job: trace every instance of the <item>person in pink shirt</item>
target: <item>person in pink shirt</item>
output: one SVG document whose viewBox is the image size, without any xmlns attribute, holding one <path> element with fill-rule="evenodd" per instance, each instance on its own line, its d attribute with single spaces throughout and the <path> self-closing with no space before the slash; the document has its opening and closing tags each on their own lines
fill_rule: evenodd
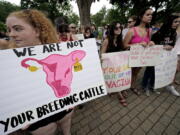
<svg viewBox="0 0 180 135">
<path fill-rule="evenodd" d="M 150 27 L 150 23 L 152 19 L 153 10 L 151 8 L 147 8 L 141 12 L 140 13 L 133 28 L 129 29 L 129 30 L 126 35 L 124 39 L 124 47 L 129 50 L 130 46 L 139 44 L 143 46 L 144 47 L 146 47 L 150 45 L 154 45 L 154 42 L 150 41 L 151 32 Z M 136 95 L 140 95 L 140 93 L 137 89 L 135 85 L 137 78 L 137 76 L 140 71 L 141 67 L 136 67 L 132 68 L 132 77 L 131 88 L 130 88 Z"/>
</svg>

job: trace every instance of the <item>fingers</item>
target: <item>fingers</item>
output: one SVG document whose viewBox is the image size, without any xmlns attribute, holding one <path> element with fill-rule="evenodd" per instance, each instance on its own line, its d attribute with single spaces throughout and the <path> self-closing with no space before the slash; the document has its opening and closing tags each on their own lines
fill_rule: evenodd
<svg viewBox="0 0 180 135">
<path fill-rule="evenodd" d="M 168 50 L 172 50 L 173 47 L 169 45 L 164 45 L 163 48 L 164 49 L 170 51 Z"/>
</svg>

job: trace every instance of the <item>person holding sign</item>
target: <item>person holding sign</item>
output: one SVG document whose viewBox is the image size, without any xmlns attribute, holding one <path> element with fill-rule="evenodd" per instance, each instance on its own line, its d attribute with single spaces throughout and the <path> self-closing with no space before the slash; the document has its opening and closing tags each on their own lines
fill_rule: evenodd
<svg viewBox="0 0 180 135">
<path fill-rule="evenodd" d="M 6 24 L 8 29 L 8 33 L 11 41 L 15 42 L 17 48 L 18 47 L 22 47 L 33 46 L 42 44 L 55 43 L 59 42 L 56 31 L 55 30 L 52 24 L 46 17 L 44 14 L 37 10 L 31 10 L 27 9 L 29 10 L 24 10 L 11 13 L 7 18 L 6 20 Z M 26 130 L 30 131 L 32 135 L 54 135 L 57 130 L 57 127 L 60 125 L 64 134 L 65 135 L 70 135 L 71 116 L 73 111 L 69 110 L 67 111 L 60 112 L 49 117 L 41 120 L 26 127 Z"/>
<path fill-rule="evenodd" d="M 160 45 L 164 45 L 164 49 L 167 50 L 171 51 L 175 45 L 177 33 L 176 32 L 177 27 L 178 29 L 179 21 L 179 16 L 174 15 L 170 15 L 172 16 L 169 16 L 162 26 L 159 31 L 158 31 L 152 36 L 152 40 L 157 44 Z M 153 73 L 149 79 L 150 79 L 152 83 L 150 83 L 151 87 L 154 87 L 155 77 L 154 72 L 155 74 L 154 67 L 148 67 L 150 68 L 145 71 L 146 74 L 144 76 L 147 76 L 147 74 L 151 74 Z M 180 95 L 176 90 L 172 84 L 168 86 L 166 86 L 166 89 L 171 93 L 176 96 L 180 96 Z M 147 78 L 148 77 L 144 77 L 143 81 L 144 80 L 145 82 L 145 78 Z"/>
<path fill-rule="evenodd" d="M 153 10 L 151 8 L 147 8 L 141 12 L 137 18 L 135 25 L 134 26 L 136 27 L 131 28 L 127 33 L 124 39 L 124 47 L 129 50 L 130 46 L 139 44 L 145 47 L 149 46 L 150 45 L 154 45 L 154 42 L 150 41 L 151 32 L 149 28 L 150 28 L 150 25 L 149 25 L 152 19 Z M 133 68 L 132 69 L 132 79 L 131 88 L 130 88 L 136 95 L 140 95 L 140 94 L 139 90 L 136 89 L 135 84 L 137 78 L 139 71 L 140 73 L 141 67 L 135 67 Z"/>
<path fill-rule="evenodd" d="M 110 24 L 110 28 L 109 33 L 106 39 L 104 40 L 101 51 L 101 54 L 104 53 L 117 52 L 125 50 L 123 48 L 122 36 L 121 32 L 122 30 L 121 26 L 119 22 L 114 22 L 111 26 Z M 123 106 L 127 106 L 128 105 L 125 99 L 126 96 L 127 98 L 127 94 L 126 91 L 123 91 L 121 92 L 118 93 L 119 98 L 118 96 L 120 102 Z"/>
</svg>

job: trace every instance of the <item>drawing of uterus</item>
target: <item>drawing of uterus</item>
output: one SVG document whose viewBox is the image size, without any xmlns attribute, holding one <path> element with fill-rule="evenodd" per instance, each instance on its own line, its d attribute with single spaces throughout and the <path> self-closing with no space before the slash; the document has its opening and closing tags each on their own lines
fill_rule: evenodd
<svg viewBox="0 0 180 135">
<path fill-rule="evenodd" d="M 46 74 L 46 81 L 48 85 L 52 88 L 54 92 L 56 97 L 60 98 L 68 95 L 71 91 L 71 85 L 73 77 L 73 71 L 72 73 L 73 65 L 78 62 L 76 61 L 81 61 L 85 56 L 86 55 L 85 51 L 79 50 L 77 50 L 72 52 L 67 55 L 52 54 L 45 58 L 40 60 L 33 58 L 27 58 L 21 61 L 22 68 L 23 67 L 27 68 L 32 72 L 37 70 L 38 68 L 35 67 L 25 63 L 28 61 L 34 61 L 43 66 L 43 70 Z"/>
</svg>

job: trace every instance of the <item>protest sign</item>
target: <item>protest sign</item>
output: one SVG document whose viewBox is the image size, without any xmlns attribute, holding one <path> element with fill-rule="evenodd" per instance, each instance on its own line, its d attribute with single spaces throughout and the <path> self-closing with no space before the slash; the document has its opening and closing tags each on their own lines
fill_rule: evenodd
<svg viewBox="0 0 180 135">
<path fill-rule="evenodd" d="M 175 45 L 173 49 L 173 51 L 174 49 L 179 56 L 180 54 L 180 36 L 179 39 L 178 37 Z"/>
<path fill-rule="evenodd" d="M 82 34 L 76 34 L 75 37 L 79 40 L 84 40 L 84 35 Z"/>
<path fill-rule="evenodd" d="M 173 51 L 165 51 L 164 49 L 163 53 L 160 58 L 160 64 L 156 66 L 155 67 L 155 89 L 160 88 L 161 88 L 168 85 L 173 82 L 176 70 L 177 64 L 177 54 Z"/>
<path fill-rule="evenodd" d="M 131 67 L 137 67 L 150 66 L 154 66 L 158 64 L 159 64 L 160 56 L 162 52 L 163 48 L 163 46 L 158 45 L 146 47 L 144 47 L 140 45 L 134 45 L 130 48 L 129 65 Z"/>
<path fill-rule="evenodd" d="M 128 63 L 129 51 L 122 51 L 124 52 L 108 53 L 102 54 L 102 58 L 103 62 L 102 63 L 102 67 L 104 75 L 104 77 L 108 93 L 117 92 L 130 88 L 131 82 L 131 68 L 128 67 Z"/>
<path fill-rule="evenodd" d="M 81 40 L 72 42 L 60 43 L 49 44 L 29 47 L 13 49 L 3 50 L 0 51 L 0 60 L 1 64 L 0 69 L 0 79 L 1 77 L 0 90 L 0 135 L 7 134 L 20 128 L 57 113 L 80 104 L 97 98 L 107 94 L 106 90 L 102 71 L 99 58 L 95 39 L 90 39 L 86 40 Z"/>
</svg>

